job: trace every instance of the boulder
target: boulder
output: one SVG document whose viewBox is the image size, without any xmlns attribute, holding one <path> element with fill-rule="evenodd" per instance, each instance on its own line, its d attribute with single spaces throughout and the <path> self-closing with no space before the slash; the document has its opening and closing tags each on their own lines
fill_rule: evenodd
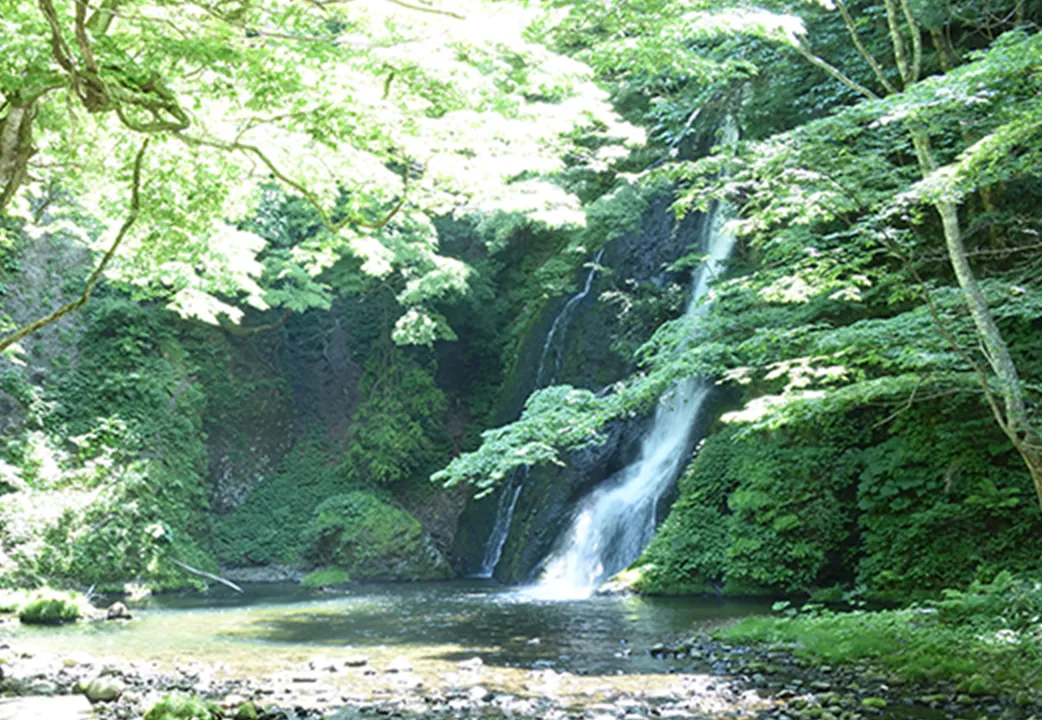
<svg viewBox="0 0 1042 720">
<path fill-rule="evenodd" d="M 103 702 L 111 702 L 120 698 L 126 688 L 125 684 L 115 676 L 109 675 L 102 675 L 92 680 L 86 687 L 85 694 L 92 703 Z"/>
<path fill-rule="evenodd" d="M 107 608 L 105 616 L 106 620 L 128 620 L 132 618 L 132 615 L 126 605 L 121 602 L 115 602 Z"/>
</svg>

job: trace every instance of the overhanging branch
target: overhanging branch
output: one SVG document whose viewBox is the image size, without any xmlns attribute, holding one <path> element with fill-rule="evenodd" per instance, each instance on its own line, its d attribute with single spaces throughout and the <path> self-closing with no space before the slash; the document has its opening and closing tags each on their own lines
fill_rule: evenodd
<svg viewBox="0 0 1042 720">
<path fill-rule="evenodd" d="M 130 205 L 128 214 L 107 251 L 88 279 L 86 287 L 79 298 L 63 306 L 46 316 L 24 326 L 8 336 L 0 340 L 0 353 L 26 336 L 59 319 L 68 313 L 81 307 L 88 302 L 94 288 L 125 238 L 137 220 L 140 212 L 140 191 L 143 160 L 150 141 L 146 138 L 136 155 L 133 168 Z"/>
</svg>

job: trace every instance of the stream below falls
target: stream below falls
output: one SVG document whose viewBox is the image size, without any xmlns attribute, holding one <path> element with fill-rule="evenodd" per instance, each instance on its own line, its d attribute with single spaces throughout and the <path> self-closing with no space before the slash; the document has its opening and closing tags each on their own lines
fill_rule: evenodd
<svg viewBox="0 0 1042 720">
<path fill-rule="evenodd" d="M 449 709 L 454 692 L 473 697 L 476 684 L 488 697 L 473 702 L 489 704 L 497 692 L 513 698 L 553 699 L 567 716 L 586 717 L 594 709 L 625 701 L 641 717 L 664 716 L 661 708 L 691 708 L 684 717 L 781 717 L 781 704 L 763 714 L 734 715 L 728 709 L 728 696 L 777 703 L 770 692 L 748 686 L 749 671 L 740 669 L 753 653 L 741 648 L 710 649 L 680 657 L 656 657 L 651 648 L 693 637 L 710 622 L 769 611 L 765 601 L 607 596 L 561 601 L 543 599 L 484 580 L 446 583 L 366 584 L 329 592 L 312 591 L 293 584 L 248 586 L 242 596 L 221 588 L 207 594 L 159 595 L 134 608 L 131 622 L 86 622 L 55 628 L 21 627 L 16 621 L 0 626 L 0 639 L 18 653 L 149 665 L 157 671 L 185 672 L 184 666 L 205 664 L 208 673 L 231 678 L 247 678 L 275 698 L 296 682 L 329 689 L 326 707 L 354 698 L 356 706 L 410 696 L 430 705 L 434 696 Z M 872 715 L 884 718 L 941 718 L 945 715 L 907 705 Z M 300 677 L 309 668 L 320 671 L 330 662 L 330 673 L 318 679 Z M 346 657 L 366 660 L 363 667 L 344 665 Z M 533 716 L 552 717 L 549 706 L 540 706 Z M 634 712 L 603 715 L 605 720 L 633 716 Z M 408 667 L 407 672 L 389 672 L 395 664 Z M 525 712 L 505 712 L 503 716 L 524 716 Z"/>
</svg>

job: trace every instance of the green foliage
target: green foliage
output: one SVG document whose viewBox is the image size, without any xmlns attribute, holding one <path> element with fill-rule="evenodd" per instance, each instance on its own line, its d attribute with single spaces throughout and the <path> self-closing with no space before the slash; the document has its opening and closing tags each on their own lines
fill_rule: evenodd
<svg viewBox="0 0 1042 720">
<path fill-rule="evenodd" d="M 204 701 L 194 696 L 178 695 L 164 697 L 150 708 L 145 714 L 145 720 L 218 720 L 225 715 L 218 706 L 213 703 Z"/>
<path fill-rule="evenodd" d="M 39 591 L 28 598 L 21 606 L 18 611 L 19 620 L 24 624 L 41 625 L 58 625 L 78 620 L 84 614 L 84 606 L 88 607 L 85 599 L 73 593 L 59 593 L 52 591 Z"/>
<path fill-rule="evenodd" d="M 960 691 L 976 695 L 1033 691 L 1042 677 L 1042 641 L 1035 625 L 1019 612 L 1037 611 L 1041 595 L 1037 583 L 1015 582 L 1007 574 L 986 585 L 976 584 L 967 592 L 947 590 L 945 599 L 932 606 L 890 610 L 834 613 L 817 607 L 808 612 L 788 613 L 783 617 L 753 617 L 721 631 L 720 636 L 734 642 L 788 643 L 796 654 L 824 664 L 868 663 L 882 668 L 904 681 L 935 683 L 947 681 L 957 684 Z M 1006 602 L 1014 605 L 1018 611 L 1005 615 L 999 610 Z"/>
<path fill-rule="evenodd" d="M 692 588 L 731 594 L 804 592 L 833 601 L 842 588 L 856 586 L 869 597 L 895 599 L 934 594 L 945 588 L 991 577 L 1000 568 L 1029 571 L 1039 566 L 1030 541 L 1042 528 L 1029 482 L 1019 470 L 1009 447 L 978 406 L 968 400 L 905 409 L 881 430 L 875 413 L 853 415 L 842 421 L 825 412 L 781 429 L 752 431 L 734 424 L 709 437 L 680 480 L 680 496 L 651 544 L 634 566 L 640 571 L 634 589 L 648 594 L 674 594 Z M 832 424 L 819 426 L 821 418 L 832 418 Z"/>
<path fill-rule="evenodd" d="M 303 533 L 307 546 L 305 557 L 314 564 L 332 566 L 341 569 L 355 579 L 392 580 L 446 579 L 452 574 L 444 560 L 429 543 L 418 521 L 410 515 L 369 493 L 357 491 L 330 497 L 321 503 Z"/>
<path fill-rule="evenodd" d="M 355 483 L 366 483 L 387 487 L 427 474 L 442 456 L 439 445 L 444 440 L 442 414 L 446 406 L 444 394 L 436 384 L 430 372 L 412 362 L 399 351 L 392 350 L 386 354 L 376 351 L 367 364 L 367 374 L 360 387 L 366 398 L 353 417 L 354 436 L 345 454 L 344 468 L 346 476 Z"/>
<path fill-rule="evenodd" d="M 243 307 L 328 308 L 332 292 L 321 273 L 342 257 L 357 258 L 359 275 L 398 285 L 397 342 L 428 345 L 453 333 L 435 306 L 448 295 L 466 291 L 467 266 L 440 253 L 430 217 L 454 213 L 479 217 L 525 214 L 540 225 L 563 228 L 582 222 L 577 200 L 557 179 L 569 155 L 582 156 L 582 140 L 592 135 L 618 151 L 633 130 L 621 124 L 583 66 L 524 37 L 535 13 L 521 5 L 468 2 L 443 9 L 374 1 L 365 11 L 277 2 L 168 18 L 168 9 L 149 0 L 135 0 L 117 13 L 91 13 L 90 32 L 74 27 L 69 0 L 54 0 L 38 8 L 6 3 L 3 14 L 8 26 L 0 52 L 0 119 L 27 103 L 35 121 L 21 147 L 5 148 L 5 156 L 44 146 L 47 168 L 76 163 L 75 176 L 50 170 L 26 179 L 4 176 L 3 219 L 18 217 L 35 226 L 46 221 L 34 215 L 33 190 L 59 187 L 100 226 L 112 230 L 123 221 L 132 159 L 145 138 L 154 138 L 146 156 L 136 223 L 107 270 L 143 296 L 163 300 L 180 313 L 212 323 L 240 320 Z M 301 227 L 277 228 L 268 223 L 229 225 L 287 199 L 308 207 L 315 223 L 291 245 L 277 242 Z M 84 94 L 66 93 L 74 63 L 63 53 L 79 37 L 91 58 Z M 71 120 L 80 109 L 100 118 L 94 125 Z M 603 169 L 615 159 L 610 151 L 587 161 Z M 95 146 L 119 149 L 106 155 L 84 150 Z"/>
<path fill-rule="evenodd" d="M 11 446 L 27 488 L 5 497 L 0 509 L 5 518 L 5 545 L 17 562 L 11 571 L 16 582 L 62 581 L 89 584 L 121 583 L 136 578 L 157 587 L 181 587 L 193 581 L 166 559 L 171 556 L 201 568 L 215 567 L 203 547 L 207 537 L 208 488 L 205 481 L 206 451 L 201 430 L 205 399 L 191 379 L 192 364 L 178 340 L 170 314 L 120 297 L 99 298 L 88 310 L 76 366 L 44 391 L 46 414 L 40 418 L 45 430 L 21 434 Z"/>
<path fill-rule="evenodd" d="M 1016 576 L 1007 569 L 996 574 L 990 582 L 975 580 L 965 591 L 948 588 L 943 591 L 941 599 L 930 602 L 929 606 L 938 610 L 938 620 L 947 624 L 972 626 L 982 631 L 993 631 L 1010 630 L 1021 633 L 1034 631 L 1042 611 L 1042 584 Z"/>
<path fill-rule="evenodd" d="M 680 480 L 681 495 L 649 547 L 635 565 L 642 571 L 636 589 L 645 593 L 672 594 L 689 587 L 718 588 L 729 594 L 788 593 L 808 590 L 841 577 L 851 555 L 854 512 L 850 501 L 859 468 L 855 449 L 860 436 L 853 423 L 837 423 L 834 427 L 806 428 L 804 436 L 764 435 L 736 438 L 733 430 L 712 435 Z"/>
<path fill-rule="evenodd" d="M 253 489 L 242 504 L 230 513 L 218 519 L 214 528 L 214 549 L 221 563 L 231 565 L 298 564 L 307 545 L 301 530 L 323 500 L 345 490 L 349 485 L 332 461 L 331 450 L 316 437 L 309 437 L 298 443 L 282 462 L 277 472 Z"/>
<path fill-rule="evenodd" d="M 1038 568 L 1038 557 L 1029 550 L 1031 540 L 1042 528 L 1032 490 L 1008 444 L 974 403 L 948 401 L 943 408 L 925 408 L 907 411 L 895 420 L 889 438 L 862 452 L 865 464 L 857 493 L 863 556 L 858 569 L 858 581 L 878 595 L 905 595 L 919 591 L 934 591 L 990 577 L 1003 567 L 1016 571 Z"/>
<path fill-rule="evenodd" d="M 350 578 L 349 573 L 343 570 L 335 568 L 323 568 L 312 572 L 307 575 L 301 580 L 301 584 L 309 588 L 319 588 L 343 585 L 349 582 Z"/>
</svg>

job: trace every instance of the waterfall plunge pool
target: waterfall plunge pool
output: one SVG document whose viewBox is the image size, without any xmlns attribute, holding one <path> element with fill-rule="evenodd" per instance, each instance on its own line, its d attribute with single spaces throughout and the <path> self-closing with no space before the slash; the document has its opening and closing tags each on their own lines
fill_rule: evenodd
<svg viewBox="0 0 1042 720">
<path fill-rule="evenodd" d="M 685 717 L 733 717 L 741 696 L 752 697 L 758 706 L 769 707 L 774 702 L 735 682 L 728 668 L 747 651 L 738 648 L 732 658 L 659 659 L 647 652 L 657 643 L 689 638 L 707 623 L 769 611 L 765 601 L 695 598 L 642 598 L 623 596 L 595 596 L 579 600 L 550 600 L 488 581 L 462 581 L 444 583 L 364 584 L 333 592 L 312 591 L 292 584 L 252 585 L 241 596 L 221 587 L 207 594 L 162 595 L 132 609 L 136 618 L 128 623 L 89 622 L 55 628 L 24 627 L 15 622 L 0 626 L 0 639 L 17 652 L 118 663 L 150 663 L 169 670 L 199 662 L 226 678 L 250 678 L 261 683 L 286 683 L 316 658 L 366 657 L 365 668 L 348 668 L 322 679 L 334 697 L 363 704 L 411 697 L 417 703 L 441 702 L 453 693 L 481 683 L 481 692 L 505 693 L 504 697 L 535 698 L 578 717 L 613 704 L 642 708 L 638 714 L 689 708 Z M 906 706 L 876 715 L 885 718 L 935 718 L 934 712 Z M 387 673 L 389 665 L 405 662 L 414 669 L 407 673 Z M 462 668 L 480 657 L 477 674 Z M 526 717 L 512 710 L 505 716 Z M 751 717 L 749 706 L 740 716 Z"/>
<path fill-rule="evenodd" d="M 18 648 L 51 653 L 80 653 L 139 661 L 153 661 L 165 666 L 192 660 L 221 663 L 238 672 L 263 673 L 307 661 L 310 657 L 349 649 L 370 659 L 371 666 L 381 668 L 394 657 L 407 657 L 419 672 L 438 672 L 454 666 L 459 660 L 480 656 L 486 665 L 506 670 L 551 667 L 571 673 L 666 672 L 674 662 L 651 659 L 645 651 L 656 643 L 691 634 L 699 623 L 768 611 L 769 604 L 757 601 L 603 596 L 561 601 L 542 599 L 490 581 L 463 581 L 442 583 L 362 584 L 332 592 L 312 591 L 293 584 L 248 585 L 242 595 L 220 587 L 206 594 L 159 595 L 132 609 L 136 618 L 127 624 L 94 622 L 51 628 L 8 626 L 0 631 L 3 637 Z"/>
</svg>

